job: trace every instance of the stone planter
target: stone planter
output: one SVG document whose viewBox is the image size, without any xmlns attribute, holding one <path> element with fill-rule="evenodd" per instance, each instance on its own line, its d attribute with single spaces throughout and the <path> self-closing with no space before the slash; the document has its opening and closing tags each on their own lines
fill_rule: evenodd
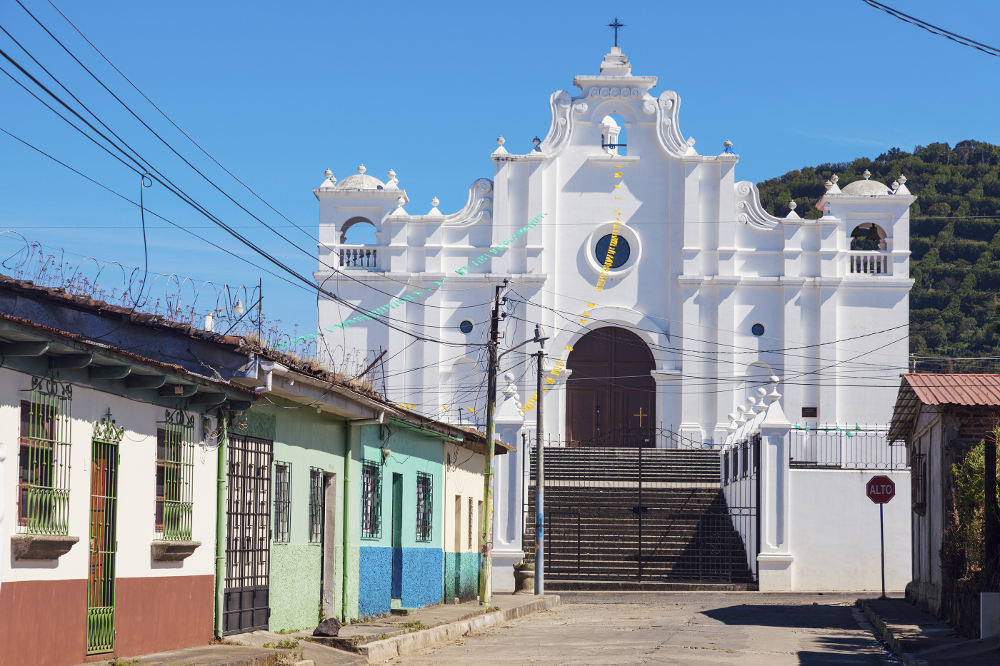
<svg viewBox="0 0 1000 666">
<path fill-rule="evenodd" d="M 515 589 L 514 594 L 533 594 L 534 590 L 535 572 L 533 563 L 514 568 Z"/>
</svg>

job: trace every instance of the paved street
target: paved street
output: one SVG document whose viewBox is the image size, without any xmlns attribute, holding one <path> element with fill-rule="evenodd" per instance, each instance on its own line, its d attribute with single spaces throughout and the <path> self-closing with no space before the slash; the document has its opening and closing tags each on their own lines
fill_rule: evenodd
<svg viewBox="0 0 1000 666">
<path fill-rule="evenodd" d="M 405 664 L 686 664 L 896 664 L 868 630 L 858 624 L 864 620 L 853 606 L 855 594 L 665 593 L 561 593 L 562 606 L 511 622 L 498 628 L 401 658 L 391 663 Z"/>
</svg>

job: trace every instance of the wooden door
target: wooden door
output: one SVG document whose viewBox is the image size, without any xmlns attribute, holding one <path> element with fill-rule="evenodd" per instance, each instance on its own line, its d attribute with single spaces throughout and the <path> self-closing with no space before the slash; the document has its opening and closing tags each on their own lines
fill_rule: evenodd
<svg viewBox="0 0 1000 666">
<path fill-rule="evenodd" d="M 635 334 L 619 327 L 603 327 L 587 334 L 576 343 L 568 358 L 567 367 L 572 371 L 567 392 L 567 433 L 570 446 L 612 446 L 635 445 L 633 434 L 639 431 L 649 431 L 655 427 L 655 384 L 650 373 L 654 366 L 654 360 L 646 344 Z M 651 437 L 643 444 L 652 445 Z"/>
</svg>

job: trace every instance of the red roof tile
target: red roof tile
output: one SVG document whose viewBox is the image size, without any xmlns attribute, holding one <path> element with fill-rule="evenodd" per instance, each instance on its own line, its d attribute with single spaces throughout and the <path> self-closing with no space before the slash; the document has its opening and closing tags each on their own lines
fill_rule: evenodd
<svg viewBox="0 0 1000 666">
<path fill-rule="evenodd" d="M 940 374 L 910 373 L 902 376 L 913 390 L 921 403 L 928 405 L 940 405 L 947 404 L 973 406 L 1000 406 L 1000 374 Z"/>
</svg>

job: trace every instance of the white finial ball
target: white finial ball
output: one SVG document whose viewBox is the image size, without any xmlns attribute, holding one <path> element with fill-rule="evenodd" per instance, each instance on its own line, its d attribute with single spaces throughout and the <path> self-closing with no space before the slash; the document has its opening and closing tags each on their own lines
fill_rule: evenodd
<svg viewBox="0 0 1000 666">
<path fill-rule="evenodd" d="M 497 141 L 498 145 L 503 146 L 505 142 L 505 138 L 503 136 L 499 136 L 496 141 Z"/>
<path fill-rule="evenodd" d="M 389 179 L 391 180 L 396 178 L 396 172 L 392 169 L 390 169 L 387 174 Z"/>
<path fill-rule="evenodd" d="M 829 190 L 833 187 L 833 183 L 831 180 L 827 180 L 824 184 L 825 189 Z"/>
<path fill-rule="evenodd" d="M 357 169 L 359 174 L 364 174 L 367 170 L 364 164 L 360 164 Z"/>
<path fill-rule="evenodd" d="M 793 200 L 792 200 L 788 202 L 788 206 L 790 210 L 794 211 L 797 207 L 797 203 Z"/>
<path fill-rule="evenodd" d="M 687 145 L 691 147 L 693 147 L 694 146 L 696 142 L 694 138 L 690 136 L 687 140 Z"/>
<path fill-rule="evenodd" d="M 723 144 L 724 148 L 731 148 L 733 145 L 732 141 L 727 139 L 728 140 L 725 140 Z"/>
<path fill-rule="evenodd" d="M 431 203 L 433 207 L 437 207 L 440 203 L 438 198 L 436 196 L 432 198 Z"/>
<path fill-rule="evenodd" d="M 867 169 L 863 172 L 862 177 L 866 180 L 870 179 L 871 175 L 872 175 L 870 171 Z"/>
<path fill-rule="evenodd" d="M 324 174 L 325 178 L 329 179 L 331 178 L 333 174 L 332 170 L 328 168 L 328 169 L 325 170 Z"/>
<path fill-rule="evenodd" d="M 900 185 L 901 184 L 897 181 L 893 181 L 891 188 L 893 190 L 897 190 Z"/>
<path fill-rule="evenodd" d="M 397 203 L 399 207 L 403 207 L 406 202 L 406 199 L 402 196 L 401 196 L 397 198 Z"/>
<path fill-rule="evenodd" d="M 903 175 L 901 174 L 897 180 L 902 185 L 906 183 L 907 182 L 907 178 Z"/>
<path fill-rule="evenodd" d="M 839 175 L 835 174 L 833 174 L 830 179 L 833 184 L 836 184 L 839 180 Z"/>
</svg>

